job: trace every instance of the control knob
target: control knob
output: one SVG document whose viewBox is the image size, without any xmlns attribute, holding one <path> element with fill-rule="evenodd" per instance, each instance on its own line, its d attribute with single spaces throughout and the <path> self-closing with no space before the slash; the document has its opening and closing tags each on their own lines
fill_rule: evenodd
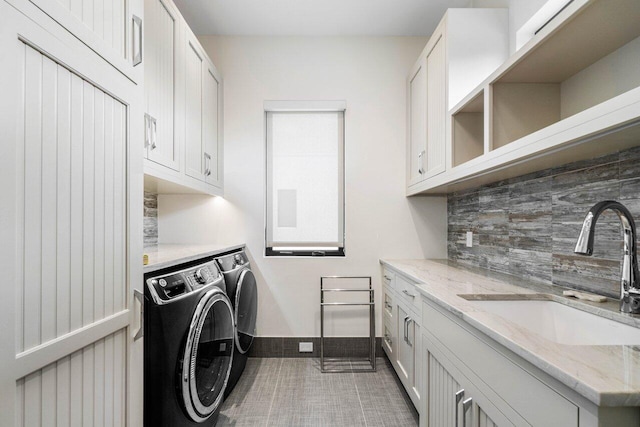
<svg viewBox="0 0 640 427">
<path fill-rule="evenodd" d="M 234 257 L 236 264 L 239 265 L 243 264 L 243 259 L 241 255 L 240 254 L 236 254 Z"/>
<path fill-rule="evenodd" d="M 197 270 L 196 269 L 195 275 L 196 281 L 200 284 L 205 284 L 207 280 L 208 276 L 208 272 L 205 268 L 201 268 Z"/>
</svg>

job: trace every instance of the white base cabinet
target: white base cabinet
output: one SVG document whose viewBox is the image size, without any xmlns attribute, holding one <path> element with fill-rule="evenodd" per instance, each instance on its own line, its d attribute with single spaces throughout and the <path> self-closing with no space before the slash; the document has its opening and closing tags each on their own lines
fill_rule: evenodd
<svg viewBox="0 0 640 427">
<path fill-rule="evenodd" d="M 495 341 L 443 307 L 419 293 L 414 280 L 383 263 L 382 274 L 384 307 L 382 311 L 384 329 L 383 348 L 420 416 L 420 427 L 483 427 L 502 426 L 589 427 L 610 426 L 623 427 L 640 425 L 640 409 L 636 407 L 600 407 Z"/>
<path fill-rule="evenodd" d="M 421 427 L 429 426 L 456 425 L 442 421 L 452 419 L 458 414 L 459 426 L 500 425 L 524 425 L 558 427 L 581 426 L 638 426 L 640 412 L 635 408 L 600 408 L 556 380 L 431 301 L 423 297 L 422 302 L 422 362 L 426 386 L 424 403 L 421 412 Z M 455 393 L 464 389 L 464 396 L 456 403 Z M 461 424 L 466 417 L 467 424 Z"/>
<path fill-rule="evenodd" d="M 428 426 L 446 426 L 463 427 L 467 426 L 490 427 L 501 425 L 514 425 L 509 420 L 487 401 L 486 397 L 479 393 L 466 378 L 447 370 L 444 364 L 448 359 L 443 356 L 436 356 L 435 345 L 431 344 L 428 338 L 424 336 L 423 343 L 423 367 L 427 380 L 423 415 L 421 417 L 421 427 Z"/>
<path fill-rule="evenodd" d="M 383 310 L 383 324 L 384 329 L 383 348 L 387 355 L 415 407 L 420 409 L 422 397 L 422 367 L 420 363 L 422 347 L 421 342 L 420 324 L 421 318 L 418 309 L 420 297 L 414 285 L 401 276 L 385 269 L 383 273 L 384 295 L 385 306 Z"/>
</svg>

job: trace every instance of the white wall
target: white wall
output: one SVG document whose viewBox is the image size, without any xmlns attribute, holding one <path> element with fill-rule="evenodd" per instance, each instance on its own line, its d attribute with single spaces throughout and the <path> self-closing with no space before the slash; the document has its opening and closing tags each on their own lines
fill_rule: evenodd
<svg viewBox="0 0 640 427">
<path fill-rule="evenodd" d="M 442 198 L 405 198 L 405 80 L 408 71 L 426 43 L 426 38 L 392 37 L 211 37 L 200 39 L 224 77 L 225 199 L 185 195 L 164 195 L 159 197 L 159 239 L 161 243 L 196 242 L 246 242 L 259 280 L 259 301 L 258 334 L 262 336 L 319 336 L 319 280 L 322 275 L 373 275 L 377 306 L 377 335 L 381 336 L 380 311 L 382 307 L 379 258 L 446 258 L 446 201 Z M 281 259 L 264 257 L 264 189 L 265 183 L 264 100 L 343 100 L 347 101 L 345 150 L 346 172 L 346 257 L 334 259 Z M 328 333 L 339 335 L 366 334 L 366 316 L 346 316 L 340 321 L 333 319 Z"/>
</svg>

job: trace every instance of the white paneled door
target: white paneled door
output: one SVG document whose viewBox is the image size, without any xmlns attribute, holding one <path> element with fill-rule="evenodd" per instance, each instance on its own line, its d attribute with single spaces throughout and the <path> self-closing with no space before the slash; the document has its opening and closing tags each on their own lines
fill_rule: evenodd
<svg viewBox="0 0 640 427">
<path fill-rule="evenodd" d="M 3 186 L 0 230 L 3 242 L 0 260 L 3 284 L 0 310 L 0 426 L 64 426 L 81 425 L 106 426 L 141 425 L 141 341 L 135 341 L 133 290 L 141 287 L 141 218 L 141 154 L 130 141 L 143 130 L 131 118 L 141 114 L 142 100 L 140 88 L 28 2 L 10 4 L 0 0 L 0 47 L 7 60 L 0 71 L 2 150 L 0 170 Z"/>
</svg>

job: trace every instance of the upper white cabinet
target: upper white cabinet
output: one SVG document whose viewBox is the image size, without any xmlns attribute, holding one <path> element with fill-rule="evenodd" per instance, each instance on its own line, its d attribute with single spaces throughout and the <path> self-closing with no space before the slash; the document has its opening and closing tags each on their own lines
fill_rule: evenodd
<svg viewBox="0 0 640 427">
<path fill-rule="evenodd" d="M 138 66 L 142 60 L 142 32 L 143 0 L 29 0 L 94 51 L 134 82 L 141 84 L 143 77 L 142 67 Z M 21 0 L 7 0 L 11 3 L 18 4 Z"/>
<path fill-rule="evenodd" d="M 408 183 L 410 186 L 421 182 L 424 178 L 424 157 L 426 153 L 426 148 L 427 140 L 426 136 L 427 126 L 426 103 L 426 84 L 427 86 L 426 67 L 423 58 L 420 58 L 414 66 L 410 74 L 407 82 L 408 114 L 407 133 L 408 131 L 408 157 L 407 161 L 408 173 Z"/>
<path fill-rule="evenodd" d="M 145 154 L 147 159 L 172 169 L 179 171 L 179 139 L 180 141 L 178 118 L 178 72 L 177 61 L 179 57 L 180 35 L 180 16 L 174 5 L 168 1 L 158 0 L 145 0 L 144 52 L 146 57 L 144 86 L 145 90 L 145 106 L 146 110 L 145 123 L 146 136 L 145 141 Z"/>
<path fill-rule="evenodd" d="M 436 41 L 431 45 L 426 57 L 427 91 L 427 133 L 426 158 L 421 159 L 425 166 L 423 175 L 425 179 L 438 174 L 445 170 L 445 138 L 446 140 L 445 117 L 446 111 L 443 107 L 446 102 L 446 89 L 445 36 L 442 32 L 440 36 L 436 36 Z"/>
<path fill-rule="evenodd" d="M 450 125 L 447 119 L 449 106 L 455 104 L 480 83 L 506 60 L 508 53 L 508 14 L 506 9 L 449 9 L 431 37 L 410 73 L 407 80 L 407 181 L 410 194 L 427 180 L 444 172 L 450 167 L 454 153 L 449 148 Z"/>
<path fill-rule="evenodd" d="M 185 125 L 186 175 L 204 182 L 205 172 L 204 150 L 203 139 L 203 103 L 204 77 L 205 60 L 204 53 L 200 48 L 195 37 L 189 34 L 186 40 L 184 60 L 185 76 Z"/>
<path fill-rule="evenodd" d="M 475 81 L 473 87 L 466 87 L 452 98 L 450 83 L 449 104 L 445 119 L 449 128 L 447 135 L 447 171 L 409 187 L 409 195 L 421 193 L 448 193 L 628 148 L 640 144 L 640 49 L 640 3 L 636 0 L 574 0 L 544 26 L 523 46 L 481 82 Z M 452 58 L 448 56 L 448 79 L 453 78 Z"/>
<path fill-rule="evenodd" d="M 145 46 L 148 53 L 145 68 L 145 89 L 147 105 L 147 113 L 144 120 L 147 131 L 145 141 L 146 158 L 145 163 L 145 188 L 158 193 L 200 193 L 218 195 L 223 193 L 222 92 L 222 78 L 195 36 L 174 5 L 170 0 L 145 0 L 145 13 L 149 20 L 145 32 Z"/>
<path fill-rule="evenodd" d="M 206 61 L 204 65 L 203 113 L 203 156 L 205 163 L 205 181 L 211 185 L 222 188 L 223 182 L 223 155 L 222 132 L 223 128 L 222 117 L 222 98 L 221 77 L 214 65 L 210 61 Z"/>
<path fill-rule="evenodd" d="M 205 54 L 195 36 L 187 29 L 186 40 L 185 67 L 186 84 L 185 99 L 185 126 L 186 174 L 193 178 L 211 185 L 221 187 L 222 183 L 221 171 L 222 167 L 221 122 L 221 78 L 215 67 Z"/>
</svg>

